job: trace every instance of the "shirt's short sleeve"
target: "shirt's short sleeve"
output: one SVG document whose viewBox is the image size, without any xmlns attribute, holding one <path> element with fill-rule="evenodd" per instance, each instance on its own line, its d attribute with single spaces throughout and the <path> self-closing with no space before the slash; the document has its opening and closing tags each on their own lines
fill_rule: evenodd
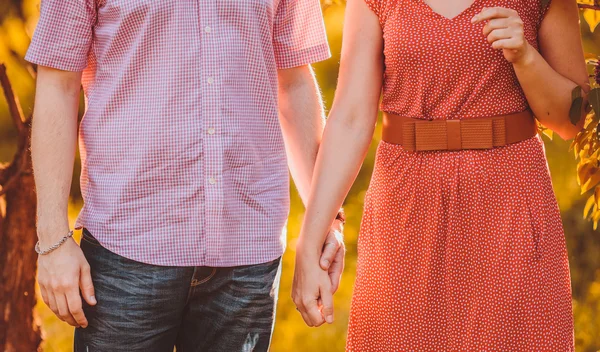
<svg viewBox="0 0 600 352">
<path fill-rule="evenodd" d="M 42 0 L 40 16 L 32 41 L 26 56 L 26 60 L 37 65 L 46 66 L 67 71 L 83 71 L 87 65 L 88 53 L 91 47 L 93 27 L 96 19 L 96 12 L 94 0 Z"/>
<path fill-rule="evenodd" d="M 300 66 L 328 59 L 331 55 L 329 49 L 324 23 L 319 0 L 280 0 L 276 12 L 274 20 L 273 37 L 273 43 L 277 65 L 280 69 Z"/>
</svg>

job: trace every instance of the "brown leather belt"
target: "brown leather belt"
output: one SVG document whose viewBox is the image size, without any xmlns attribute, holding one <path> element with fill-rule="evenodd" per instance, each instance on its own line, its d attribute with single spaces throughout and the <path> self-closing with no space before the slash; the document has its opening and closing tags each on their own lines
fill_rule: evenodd
<svg viewBox="0 0 600 352">
<path fill-rule="evenodd" d="M 490 149 L 523 141 L 533 137 L 537 134 L 537 125 L 530 109 L 520 113 L 500 116 L 459 120 L 426 120 L 404 117 L 387 113 L 383 113 L 383 132 L 382 139 L 388 143 L 397 144 L 410 151 L 432 151 L 478 149 Z"/>
</svg>

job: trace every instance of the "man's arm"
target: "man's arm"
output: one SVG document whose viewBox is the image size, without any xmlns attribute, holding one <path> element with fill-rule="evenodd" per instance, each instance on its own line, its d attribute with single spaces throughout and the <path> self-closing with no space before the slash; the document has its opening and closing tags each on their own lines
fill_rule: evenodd
<svg viewBox="0 0 600 352">
<path fill-rule="evenodd" d="M 308 65 L 287 69 L 278 70 L 279 92 L 279 102 L 280 122 L 284 136 L 289 165 L 291 173 L 303 203 L 307 203 L 315 163 L 325 124 L 325 115 L 321 97 L 312 68 Z"/>
<path fill-rule="evenodd" d="M 38 205 L 37 212 L 39 245 L 43 251 L 56 243 L 69 232 L 68 215 L 68 200 L 72 177 L 77 137 L 77 123 L 81 77 L 81 72 L 67 72 L 39 66 L 31 142 L 32 156 Z M 73 240 L 69 240 L 56 250 L 46 255 L 40 255 L 38 259 L 38 278 L 43 300 L 59 318 L 74 326 L 87 327 L 87 321 L 83 313 L 80 288 L 87 302 L 92 305 L 96 303 L 88 264 L 78 245 Z"/>
<path fill-rule="evenodd" d="M 315 163 L 325 124 L 325 115 L 321 97 L 313 71 L 310 65 L 278 70 L 279 92 L 279 108 L 280 122 L 284 137 L 290 170 L 304 204 L 307 204 Z M 332 290 L 336 292 L 343 269 L 343 259 L 345 250 L 341 236 L 341 223 L 336 220 L 324 244 L 324 250 L 321 259 L 321 265 L 324 270 L 329 270 L 332 283 Z"/>
</svg>

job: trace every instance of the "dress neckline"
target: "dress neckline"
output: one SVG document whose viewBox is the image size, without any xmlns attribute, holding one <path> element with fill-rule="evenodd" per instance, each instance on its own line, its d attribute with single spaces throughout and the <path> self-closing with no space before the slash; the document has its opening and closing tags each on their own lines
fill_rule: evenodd
<svg viewBox="0 0 600 352">
<path fill-rule="evenodd" d="M 432 14 L 446 21 L 454 21 L 462 17 L 471 11 L 481 0 L 473 0 L 471 4 L 465 8 L 459 13 L 453 17 L 448 17 L 436 11 L 428 4 L 427 4 L 425 0 L 416 0 L 420 3 Z"/>
</svg>

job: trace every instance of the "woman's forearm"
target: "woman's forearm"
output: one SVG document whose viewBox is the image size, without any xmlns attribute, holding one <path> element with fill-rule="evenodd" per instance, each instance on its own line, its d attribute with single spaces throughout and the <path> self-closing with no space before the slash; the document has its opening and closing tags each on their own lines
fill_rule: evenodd
<svg viewBox="0 0 600 352">
<path fill-rule="evenodd" d="M 372 139 L 377 116 L 378 104 L 382 88 L 383 72 L 383 42 L 381 26 L 377 17 L 367 6 L 364 1 L 352 1 L 347 4 L 339 79 L 333 106 L 325 127 L 315 167 L 303 226 L 300 234 L 298 255 L 302 262 L 319 262 L 314 260 L 303 261 L 302 257 L 318 258 L 322 249 L 324 240 L 329 228 L 358 173 Z"/>
<path fill-rule="evenodd" d="M 552 1 L 539 29 L 538 36 L 539 52 L 530 45 L 526 59 L 519 63 L 514 64 L 515 71 L 532 109 L 539 121 L 546 127 L 556 132 L 564 139 L 569 139 L 573 137 L 582 129 L 585 118 L 581 118 L 577 127 L 570 122 L 569 114 L 572 103 L 572 90 L 580 85 L 586 93 L 589 89 L 589 80 L 584 57 L 584 53 L 580 36 L 579 13 L 576 2 L 567 0 Z"/>
<path fill-rule="evenodd" d="M 514 64 L 514 68 L 520 83 L 524 91 L 531 108 L 539 121 L 546 127 L 551 129 L 565 139 L 571 138 L 582 129 L 583 118 L 578 125 L 574 125 L 570 122 L 569 115 L 572 101 L 571 96 L 571 92 L 577 85 L 576 83 L 557 72 L 551 67 L 540 53 L 533 48 L 530 48 L 530 56 L 527 60 Z M 587 91 L 590 88 L 586 86 L 582 88 Z"/>
<path fill-rule="evenodd" d="M 304 254 L 311 256 L 319 256 L 328 229 L 356 178 L 369 147 L 374 131 L 376 115 L 376 109 L 368 113 L 375 116 L 356 117 L 365 121 L 349 123 L 343 115 L 355 113 L 348 111 L 338 113 L 334 108 L 325 128 L 323 141 L 317 159 L 312 187 L 300 241 L 301 245 L 307 250 Z M 368 121 L 373 123 L 364 123 Z"/>
<path fill-rule="evenodd" d="M 473 23 L 485 23 L 483 33 L 494 49 L 502 50 L 505 59 L 511 62 L 531 108 L 539 121 L 546 127 L 556 132 L 565 139 L 573 137 L 582 128 L 583 120 L 576 125 L 571 124 L 569 116 L 572 101 L 571 93 L 578 84 L 587 92 L 589 86 L 579 29 L 579 14 L 576 2 L 568 0 L 553 1 L 540 25 L 537 37 L 539 52 L 525 39 L 524 23 L 516 10 L 501 7 L 485 8 L 471 19 Z"/>
</svg>

